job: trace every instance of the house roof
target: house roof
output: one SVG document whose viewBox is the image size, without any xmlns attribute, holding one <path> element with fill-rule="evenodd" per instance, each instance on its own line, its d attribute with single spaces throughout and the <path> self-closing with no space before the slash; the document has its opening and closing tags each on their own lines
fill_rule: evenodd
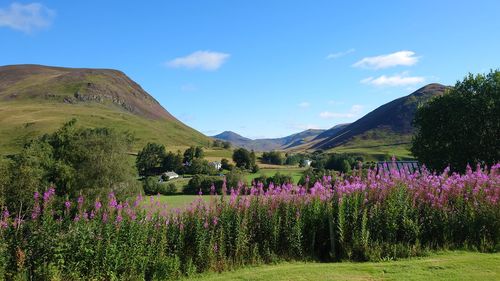
<svg viewBox="0 0 500 281">
<path fill-rule="evenodd" d="M 167 176 L 171 177 L 174 176 L 178 176 L 178 174 L 174 172 L 165 172 L 164 175 Z"/>
</svg>

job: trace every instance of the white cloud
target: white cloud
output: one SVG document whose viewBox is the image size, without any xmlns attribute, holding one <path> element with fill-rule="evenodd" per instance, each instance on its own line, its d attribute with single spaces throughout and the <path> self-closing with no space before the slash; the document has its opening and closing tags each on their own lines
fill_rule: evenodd
<svg viewBox="0 0 500 281">
<path fill-rule="evenodd" d="M 359 61 L 353 64 L 354 67 L 358 67 L 374 69 L 382 69 L 397 66 L 411 66 L 417 63 L 420 58 L 415 56 L 415 52 L 411 51 L 399 51 L 394 53 L 383 55 L 371 57 L 366 57 Z"/>
<path fill-rule="evenodd" d="M 8 8 L 0 9 L 0 27 L 7 27 L 24 32 L 29 33 L 35 30 L 46 28 L 50 26 L 55 15 L 55 11 L 52 10 L 39 3 L 22 4 L 18 3 L 12 3 Z"/>
<path fill-rule="evenodd" d="M 175 68 L 181 68 L 196 69 L 196 68 L 204 70 L 213 71 L 219 69 L 225 62 L 230 56 L 230 54 L 217 52 L 207 51 L 196 51 L 186 56 L 177 58 L 167 62 L 167 66 Z"/>
<path fill-rule="evenodd" d="M 397 74 L 392 76 L 388 76 L 384 75 L 374 78 L 375 77 L 369 77 L 361 80 L 360 83 L 367 84 L 375 86 L 406 86 L 418 84 L 424 82 L 426 78 L 419 76 L 408 76 L 407 73 Z"/>
<path fill-rule="evenodd" d="M 302 102 L 297 105 L 302 108 L 306 108 L 310 107 L 311 104 L 308 102 Z"/>
<path fill-rule="evenodd" d="M 347 112 L 340 113 L 336 112 L 325 111 L 320 113 L 319 116 L 324 119 L 341 118 L 354 118 L 358 116 L 363 112 L 364 106 L 357 104 L 351 106 L 350 110 Z"/>
<path fill-rule="evenodd" d="M 355 52 L 355 49 L 351 48 L 351 49 L 344 51 L 335 53 L 331 53 L 326 56 L 326 59 L 332 60 L 330 59 L 336 59 L 349 54 Z"/>
</svg>

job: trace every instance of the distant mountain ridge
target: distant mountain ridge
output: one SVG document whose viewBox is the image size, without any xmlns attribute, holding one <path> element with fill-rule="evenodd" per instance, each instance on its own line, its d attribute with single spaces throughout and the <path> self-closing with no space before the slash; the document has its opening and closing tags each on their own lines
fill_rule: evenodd
<svg viewBox="0 0 500 281">
<path fill-rule="evenodd" d="M 323 132 L 325 130 L 315 129 L 309 129 L 304 131 L 294 134 L 280 138 L 257 139 L 253 140 L 242 136 L 238 134 L 231 131 L 226 131 L 211 137 L 213 138 L 225 141 L 228 141 L 235 146 L 259 151 L 282 150 L 287 149 L 304 144 Z"/>
<path fill-rule="evenodd" d="M 9 65 L 0 67 L 0 150 L 7 151 L 16 151 L 24 140 L 54 130 L 72 118 L 78 118 L 78 125 L 88 127 L 105 126 L 133 132 L 137 139 L 137 149 L 149 141 L 172 145 L 186 146 L 191 145 L 205 145 L 211 142 L 209 138 L 182 123 L 161 106 L 159 102 L 150 95 L 139 85 L 121 71 L 110 69 L 72 68 L 37 65 Z"/>
</svg>

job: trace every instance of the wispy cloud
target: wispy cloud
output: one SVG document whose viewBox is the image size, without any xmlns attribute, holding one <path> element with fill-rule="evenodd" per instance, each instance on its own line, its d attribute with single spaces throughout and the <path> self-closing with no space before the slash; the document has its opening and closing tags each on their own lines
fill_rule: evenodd
<svg viewBox="0 0 500 281">
<path fill-rule="evenodd" d="M 371 77 L 366 78 L 360 81 L 361 83 L 376 86 L 407 86 L 422 83 L 425 81 L 425 78 L 420 76 L 410 76 L 406 73 L 397 74 L 390 76 L 383 75 L 375 78 Z"/>
<path fill-rule="evenodd" d="M 326 56 L 327 57 L 325 58 L 330 60 L 339 58 L 349 54 L 355 52 L 355 49 L 351 48 L 351 49 L 344 51 L 335 53 L 331 53 Z"/>
<path fill-rule="evenodd" d="M 230 56 L 230 54 L 218 52 L 206 51 L 197 51 L 183 57 L 179 57 L 167 62 L 167 66 L 175 68 L 200 69 L 204 70 L 213 71 L 219 69 L 227 60 Z"/>
<path fill-rule="evenodd" d="M 46 28 L 50 26 L 55 15 L 55 11 L 50 9 L 39 3 L 22 4 L 18 3 L 12 3 L 9 7 L 0 9 L 0 27 L 6 27 L 21 31 L 26 33 L 30 33 L 36 30 Z"/>
<path fill-rule="evenodd" d="M 302 108 L 306 108 L 310 107 L 311 104 L 308 102 L 302 102 L 297 105 Z"/>
<path fill-rule="evenodd" d="M 359 116 L 362 112 L 364 108 L 364 106 L 357 104 L 351 106 L 350 110 L 347 112 L 340 112 L 342 113 L 336 112 L 324 111 L 319 114 L 320 118 L 326 119 L 339 118 L 354 118 Z"/>
<path fill-rule="evenodd" d="M 366 57 L 357 62 L 352 65 L 355 67 L 367 68 L 374 69 L 382 69 L 397 66 L 412 66 L 418 62 L 419 58 L 415 56 L 415 52 L 411 51 L 399 51 L 394 53 L 382 55 L 371 57 Z"/>
</svg>

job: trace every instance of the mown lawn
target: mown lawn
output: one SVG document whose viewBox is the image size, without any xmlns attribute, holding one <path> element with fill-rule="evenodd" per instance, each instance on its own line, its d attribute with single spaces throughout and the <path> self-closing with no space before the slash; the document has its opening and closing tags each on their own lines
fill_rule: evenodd
<svg viewBox="0 0 500 281">
<path fill-rule="evenodd" d="M 356 263 L 352 262 L 332 263 L 302 263 L 298 262 L 242 268 L 231 272 L 202 274 L 185 280 L 260 280 L 264 281 L 271 280 L 346 280 L 423 280 L 427 281 L 434 280 L 500 280 L 500 253 L 492 254 L 469 252 L 443 252 L 426 257 L 395 261 Z"/>
<path fill-rule="evenodd" d="M 158 195 L 154 196 L 153 195 L 154 200 L 158 201 L 162 204 L 166 203 L 168 208 L 174 209 L 177 208 L 182 209 L 189 205 L 192 202 L 199 198 L 200 196 L 198 195 L 164 195 L 156 196 Z M 150 196 L 145 196 L 143 202 L 144 206 L 148 205 L 150 201 Z M 207 202 L 213 197 L 209 195 L 203 195 L 205 196 L 201 196 L 202 199 Z"/>
</svg>

